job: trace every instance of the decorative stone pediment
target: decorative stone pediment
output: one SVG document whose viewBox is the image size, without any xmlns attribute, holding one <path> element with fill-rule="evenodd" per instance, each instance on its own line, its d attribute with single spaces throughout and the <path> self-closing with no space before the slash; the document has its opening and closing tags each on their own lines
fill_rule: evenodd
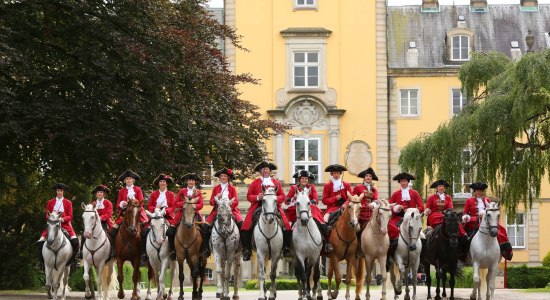
<svg viewBox="0 0 550 300">
<path fill-rule="evenodd" d="M 372 156 L 371 152 L 370 147 L 365 141 L 355 140 L 350 143 L 347 148 L 346 159 L 347 159 L 346 163 L 348 171 L 351 175 L 356 175 L 371 166 L 372 162 Z"/>
</svg>

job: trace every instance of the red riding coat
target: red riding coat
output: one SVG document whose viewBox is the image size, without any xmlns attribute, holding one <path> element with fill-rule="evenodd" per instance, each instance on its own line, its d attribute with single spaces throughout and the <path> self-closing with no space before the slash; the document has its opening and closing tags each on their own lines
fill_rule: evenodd
<svg viewBox="0 0 550 300">
<path fill-rule="evenodd" d="M 479 228 L 478 215 L 479 214 L 477 206 L 477 198 L 473 197 L 466 200 L 463 212 L 471 217 L 470 221 L 464 226 L 466 231 L 470 232 L 474 230 Z M 499 222 L 498 227 L 498 232 L 497 239 L 500 245 L 501 244 L 509 241 L 506 230 Z M 486 208 L 485 201 L 491 202 L 490 198 L 484 196 L 483 201 L 483 207 Z"/>
<path fill-rule="evenodd" d="M 363 183 L 354 187 L 352 194 L 358 196 L 364 193 L 365 195 L 361 202 L 361 209 L 359 219 L 362 223 L 369 221 L 372 215 L 372 209 L 368 206 L 371 202 L 379 199 L 377 189 L 373 186 L 371 186 L 371 191 L 372 195 L 370 199 L 368 196 L 368 189 Z"/>
<path fill-rule="evenodd" d="M 97 209 L 99 216 L 101 221 L 107 223 L 107 228 L 109 231 L 112 227 L 114 223 L 112 219 L 113 212 L 113 208 L 111 200 L 105 199 L 104 198 L 103 203 L 104 208 L 100 209 Z M 92 203 L 95 207 L 97 205 L 97 201 L 93 201 Z"/>
<path fill-rule="evenodd" d="M 166 198 L 165 219 L 171 224 L 173 223 L 174 217 L 175 206 L 176 204 L 175 197 L 174 193 L 168 190 L 165 193 Z M 149 212 L 153 213 L 154 212 L 156 207 L 157 207 L 157 201 L 160 195 L 160 190 L 155 190 L 150 196 L 148 204 L 148 208 Z"/>
<path fill-rule="evenodd" d="M 119 225 L 122 223 L 123 219 L 122 213 L 122 209 L 120 206 L 120 202 L 123 201 L 128 201 L 128 191 L 125 186 L 123 188 L 119 190 L 116 208 L 117 208 L 117 212 L 119 213 L 119 216 L 115 222 L 115 223 Z M 135 193 L 135 199 L 138 200 L 140 206 L 143 208 L 143 198 L 144 200 L 143 194 L 141 188 L 137 186 L 133 186 L 133 189 Z M 140 222 L 144 224 L 148 223 L 148 217 L 144 209 L 141 209 L 140 214 Z"/>
<path fill-rule="evenodd" d="M 64 219 L 60 226 L 67 231 L 70 237 L 75 237 L 76 235 L 74 230 L 72 226 L 73 214 L 72 203 L 69 199 L 63 198 L 63 204 L 64 212 L 59 216 Z M 56 198 L 51 198 L 47 203 L 46 208 L 49 213 L 53 213 L 56 202 Z M 47 237 L 47 231 L 48 230 L 44 229 L 41 235 L 43 238 Z M 46 214 L 46 220 L 50 220 L 47 212 Z"/>
<path fill-rule="evenodd" d="M 352 191 L 349 183 L 342 181 L 342 186 L 338 192 L 334 192 L 333 185 L 332 181 L 324 185 L 323 192 L 323 197 L 322 201 L 327 207 L 323 215 L 329 214 L 335 211 L 339 210 L 342 205 L 338 205 L 336 196 L 340 194 L 343 200 L 346 205 L 348 198 L 347 194 L 349 191 L 350 195 Z"/>
<path fill-rule="evenodd" d="M 232 185 L 228 183 L 227 191 L 228 189 L 228 196 L 229 200 L 234 199 L 233 203 L 231 205 L 231 209 L 232 213 L 235 218 L 237 223 L 243 221 L 242 216 L 238 207 L 238 196 L 236 188 Z M 212 224 L 217 213 L 218 208 L 215 200 L 215 196 L 222 192 L 222 187 L 220 183 L 213 188 L 210 200 L 210 205 L 213 207 L 211 212 L 206 221 L 208 224 Z"/>
<path fill-rule="evenodd" d="M 403 210 L 399 213 L 395 213 L 392 208 L 392 217 L 388 225 L 388 232 L 390 239 L 397 239 L 399 236 L 399 229 L 397 223 L 402 219 L 404 215 L 404 211 L 408 208 L 417 208 L 421 214 L 424 210 L 424 205 L 420 196 L 417 191 L 409 188 L 410 199 L 411 200 L 407 201 L 402 200 L 401 188 L 393 193 L 389 201 L 390 204 L 395 203 L 403 206 Z"/>
<path fill-rule="evenodd" d="M 296 185 L 292 185 L 286 197 L 289 202 L 289 206 L 286 211 L 287 217 L 290 222 L 295 222 L 297 218 L 296 205 L 294 197 L 297 189 L 301 192 L 302 188 Z M 310 191 L 309 195 L 309 199 L 315 201 L 315 205 L 310 205 L 312 217 L 318 222 L 324 223 L 323 216 L 322 212 L 317 205 L 318 203 L 318 194 L 314 185 L 309 185 Z"/>
<path fill-rule="evenodd" d="M 171 225 L 176 226 L 181 220 L 183 212 L 183 205 L 187 196 L 188 188 L 182 188 L 178 193 L 175 200 L 175 205 L 176 211 L 175 216 Z M 191 199 L 199 198 L 195 206 L 195 213 L 203 219 L 201 213 L 200 215 L 200 210 L 204 207 L 204 199 L 202 193 L 199 189 L 195 189 L 194 193 L 192 195 Z"/>
<path fill-rule="evenodd" d="M 445 194 L 445 200 L 441 202 L 439 195 L 433 193 L 428 199 L 426 205 L 426 209 L 431 209 L 431 214 L 427 218 L 427 224 L 432 227 L 442 223 L 444 218 L 443 212 L 448 209 L 453 209 L 453 204 L 452 199 L 449 195 Z M 464 236 L 466 233 L 461 223 L 459 223 L 459 237 Z"/>
<path fill-rule="evenodd" d="M 262 191 L 262 178 L 258 178 L 253 181 L 249 187 L 247 195 L 247 199 L 251 204 L 243 224 L 240 230 L 250 230 L 252 225 L 252 221 L 253 215 L 256 209 L 260 206 L 260 202 L 257 197 Z M 284 224 L 285 230 L 291 230 L 290 224 L 284 211 L 281 207 L 282 203 L 285 201 L 285 197 L 283 189 L 281 185 L 277 180 L 272 178 L 271 180 L 277 189 L 276 195 L 277 201 L 277 206 L 282 218 Z"/>
</svg>

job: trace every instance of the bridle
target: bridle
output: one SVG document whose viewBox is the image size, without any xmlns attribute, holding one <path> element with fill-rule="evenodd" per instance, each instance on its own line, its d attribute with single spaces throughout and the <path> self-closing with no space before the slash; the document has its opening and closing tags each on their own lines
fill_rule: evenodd
<svg viewBox="0 0 550 300">
<path fill-rule="evenodd" d="M 497 208 L 490 208 L 485 210 L 485 215 L 483 218 L 487 228 L 488 228 L 489 232 L 483 232 L 481 226 L 478 231 L 482 233 L 483 234 L 489 234 L 493 229 L 497 229 L 498 231 L 498 223 L 497 221 L 497 225 L 490 225 L 490 218 L 489 220 L 490 215 L 487 214 L 487 212 L 494 211 L 499 211 L 499 209 Z"/>
<path fill-rule="evenodd" d="M 133 225 L 129 225 L 127 220 L 125 217 L 123 223 L 128 230 L 130 234 L 135 231 L 137 235 L 137 230 L 139 227 L 140 226 Z M 126 217 L 126 214 L 131 213 L 128 211 L 132 211 L 128 208 L 131 208 L 129 207 L 138 208 L 138 214 L 139 212 L 139 208 L 140 208 L 139 204 L 130 204 L 130 202 L 124 210 L 124 214 Z M 134 216 L 134 223 L 137 223 L 138 216 Z"/>
<path fill-rule="evenodd" d="M 150 234 L 149 235 L 149 241 L 152 247 L 156 250 L 158 259 L 160 261 L 162 261 L 160 257 L 160 251 L 162 246 L 156 247 L 154 243 L 159 243 L 155 241 L 157 240 L 157 238 L 155 232 L 156 231 L 152 229 Z M 164 240 L 166 239 L 166 235 L 167 229 L 168 226 L 166 222 L 163 222 L 162 225 L 163 228 L 162 233 L 163 231 L 162 239 Z M 164 216 L 160 215 L 150 218 L 156 220 L 160 219 L 164 219 Z"/>
<path fill-rule="evenodd" d="M 374 226 L 371 225 L 371 228 L 372 234 L 381 235 L 385 235 L 388 233 L 382 233 L 381 227 L 382 227 L 381 219 L 381 215 L 379 211 L 377 211 L 375 220 L 377 225 L 378 225 L 379 230 L 379 234 L 374 231 Z M 390 212 L 390 208 L 387 208 L 379 206 L 377 209 L 377 210 L 381 210 Z"/>
<path fill-rule="evenodd" d="M 48 249 L 54 253 L 54 258 L 55 256 L 54 263 L 54 268 L 57 272 L 57 262 L 58 252 L 65 246 L 67 242 L 67 237 L 66 239 L 64 235 L 62 232 L 61 237 L 63 241 L 57 249 L 53 249 L 47 242 L 46 245 L 47 249 Z M 55 232 L 54 236 L 57 237 L 59 234 L 60 229 L 61 225 L 61 221 L 59 220 L 55 221 L 49 220 L 46 222 L 51 225 L 55 226 Z M 54 240 L 55 242 L 55 237 Z"/>
<path fill-rule="evenodd" d="M 96 217 L 94 224 L 91 230 L 92 236 L 92 238 L 96 240 L 99 238 L 104 231 L 105 230 L 101 229 L 100 234 L 96 237 L 93 236 L 93 234 L 98 223 L 99 217 L 97 210 L 85 210 L 84 213 L 94 213 Z M 108 240 L 109 239 L 105 238 L 102 244 L 96 248 L 97 249 L 92 250 L 88 247 L 86 241 L 84 241 L 84 246 L 90 253 L 92 257 L 92 263 L 95 267 L 96 266 L 94 256 L 97 251 L 105 245 Z"/>
</svg>

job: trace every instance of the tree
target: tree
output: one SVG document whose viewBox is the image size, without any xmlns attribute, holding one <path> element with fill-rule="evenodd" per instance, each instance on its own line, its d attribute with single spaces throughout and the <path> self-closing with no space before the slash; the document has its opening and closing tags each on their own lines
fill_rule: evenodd
<svg viewBox="0 0 550 300">
<path fill-rule="evenodd" d="M 0 243 L 11 252 L 13 243 L 23 235 L 26 244 L 36 238 L 44 222 L 43 209 L 46 200 L 52 197 L 51 184 L 56 181 L 62 181 L 70 185 L 78 203 L 90 199 L 89 190 L 99 181 L 115 188 L 117 174 L 128 168 L 138 171 L 144 179 L 142 185 L 149 184 L 160 171 L 178 175 L 187 172 L 199 172 L 212 162 L 217 167 L 227 166 L 245 171 L 266 155 L 261 144 L 272 132 L 285 129 L 271 121 L 261 119 L 256 106 L 239 98 L 237 85 L 257 82 L 247 74 L 232 75 L 222 53 L 217 47 L 216 40 L 227 39 L 239 48 L 238 37 L 233 30 L 214 21 L 203 6 L 205 0 L 160 1 L 156 0 L 124 1 L 54 1 L 36 0 L 32 1 L 5 1 L 0 4 L 0 118 L 0 209 L 3 217 L 0 223 Z M 0 263 L 2 282 L 5 274 L 12 274 L 18 265 L 8 261 Z M 34 256 L 33 250 L 21 251 L 24 261 Z M 30 280 L 16 277 L 21 287 L 29 284 Z M 74 225 L 80 225 L 76 209 Z"/>
<path fill-rule="evenodd" d="M 515 63 L 502 53 L 475 53 L 470 61 L 462 66 L 459 73 L 463 91 L 469 102 L 462 112 L 430 134 L 423 134 L 412 141 L 401 151 L 399 163 L 402 168 L 416 173 L 418 179 L 415 184 L 422 187 L 425 175 L 430 178 L 444 178 L 453 182 L 460 177 L 463 166 L 466 162 L 462 156 L 463 149 L 470 149 L 471 153 L 470 161 L 476 180 L 487 181 L 494 191 L 501 187 L 501 200 L 513 214 L 519 203 L 525 203 L 527 207 L 531 207 L 532 201 L 540 196 L 541 181 L 550 168 L 550 75 L 550 50 L 533 53 L 528 53 Z"/>
</svg>

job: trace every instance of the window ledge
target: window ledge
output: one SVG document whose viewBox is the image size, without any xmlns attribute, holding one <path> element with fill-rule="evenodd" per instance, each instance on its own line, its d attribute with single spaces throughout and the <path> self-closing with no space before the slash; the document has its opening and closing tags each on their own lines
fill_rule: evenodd
<svg viewBox="0 0 550 300">
<path fill-rule="evenodd" d="M 321 88 L 308 88 L 310 87 L 304 88 L 299 88 L 293 87 L 287 90 L 288 93 L 326 93 L 326 90 Z"/>
<path fill-rule="evenodd" d="M 421 119 L 421 115 L 399 115 L 399 119 L 407 120 L 412 119 Z"/>
</svg>

